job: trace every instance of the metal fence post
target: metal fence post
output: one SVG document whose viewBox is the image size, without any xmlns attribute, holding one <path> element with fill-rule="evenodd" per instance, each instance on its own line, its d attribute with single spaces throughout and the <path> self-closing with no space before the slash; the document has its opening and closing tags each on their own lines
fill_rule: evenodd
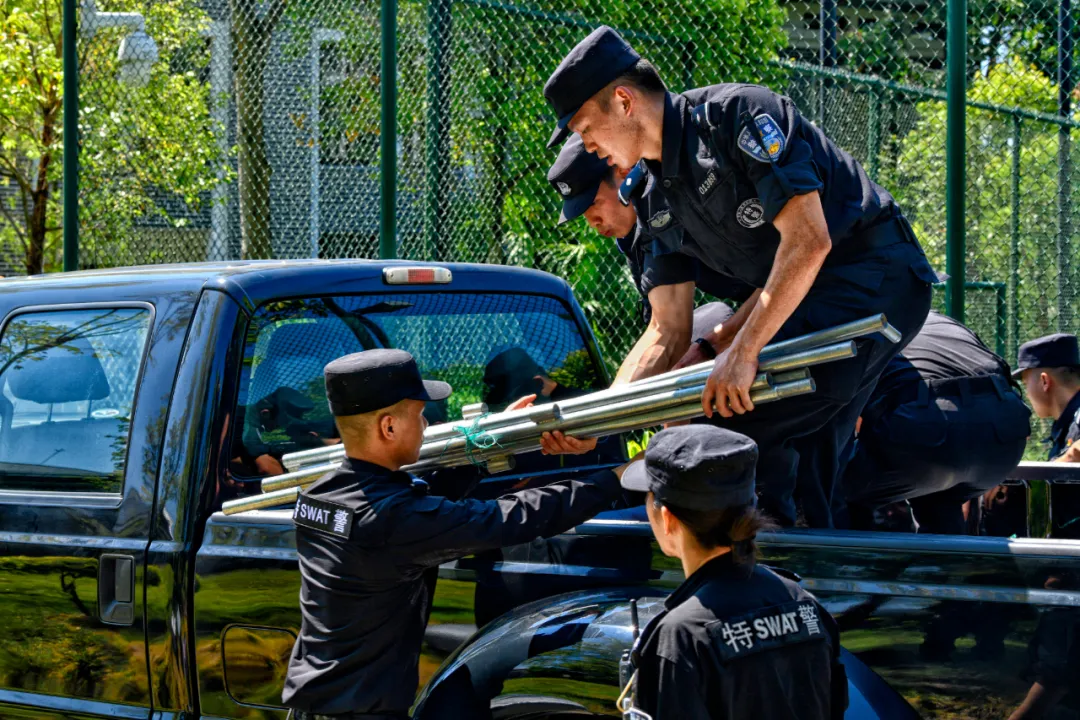
<svg viewBox="0 0 1080 720">
<path fill-rule="evenodd" d="M 949 279 L 946 288 L 946 310 L 949 315 L 960 322 L 964 321 L 965 245 L 966 137 L 966 60 L 967 0 L 948 0 L 947 21 L 947 90 L 946 207 L 947 243 L 946 263 Z"/>
<path fill-rule="evenodd" d="M 380 244 L 380 259 L 391 259 L 396 257 L 396 192 L 397 170 L 397 134 L 396 130 L 397 84 L 396 42 L 397 28 L 397 0 L 381 0 L 382 27 L 381 40 L 381 136 L 380 140 L 381 156 L 380 178 L 381 182 Z"/>
<path fill-rule="evenodd" d="M 882 99 L 880 91 L 872 87 L 869 91 L 869 126 L 867 160 L 867 171 L 871 180 L 878 181 L 879 168 L 879 156 L 881 151 Z"/>
<path fill-rule="evenodd" d="M 819 62 L 822 67 L 832 68 L 836 65 L 837 53 L 837 35 L 838 17 L 836 0 L 821 0 L 820 5 L 819 30 Z M 826 131 L 828 101 L 827 100 L 828 90 L 832 83 L 831 79 L 827 76 L 820 79 L 818 89 L 818 97 L 817 120 L 819 128 Z"/>
<path fill-rule="evenodd" d="M 1008 358 L 1015 357 L 1019 344 L 1019 249 L 1020 227 L 1020 183 L 1021 161 L 1022 119 L 1014 114 L 1011 118 L 1011 171 L 1010 194 L 1010 244 L 1008 286 L 1009 301 L 1010 303 L 1008 329 Z"/>
<path fill-rule="evenodd" d="M 78 89 L 78 66 L 76 41 L 77 35 L 78 7 L 77 0 L 63 0 L 62 32 L 63 90 L 63 122 L 64 134 L 63 157 L 63 269 L 68 272 L 79 268 L 78 171 L 78 118 L 79 114 Z"/>
<path fill-rule="evenodd" d="M 1071 332 L 1069 259 L 1071 232 L 1071 128 L 1063 124 L 1059 126 L 1058 137 L 1057 218 L 1057 242 L 1058 296 L 1057 300 L 1058 314 L 1057 324 L 1059 332 Z M 1070 96 L 1072 89 L 1072 63 L 1073 45 L 1072 36 L 1073 20 L 1071 14 L 1071 0 L 1059 0 L 1058 17 L 1058 110 L 1061 117 L 1068 119 L 1071 109 Z"/>
<path fill-rule="evenodd" d="M 428 62 L 427 66 L 428 76 L 427 93 L 428 109 L 426 139 L 426 167 L 425 242 L 424 249 L 427 260 L 441 260 L 439 237 L 439 223 L 446 216 L 448 195 L 443 176 L 443 163 L 447 162 L 449 146 L 447 109 L 444 105 L 449 71 L 447 59 L 452 19 L 452 0 L 428 0 L 427 8 Z"/>
</svg>

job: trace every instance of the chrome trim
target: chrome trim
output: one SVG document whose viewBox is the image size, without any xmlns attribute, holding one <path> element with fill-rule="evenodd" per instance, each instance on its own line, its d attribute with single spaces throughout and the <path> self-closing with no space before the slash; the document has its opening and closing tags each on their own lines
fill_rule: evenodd
<svg viewBox="0 0 1080 720">
<path fill-rule="evenodd" d="M 1080 540 L 1025 538 L 1003 538 L 874 532 L 809 530 L 795 529 L 760 534 L 759 538 L 763 546 L 788 546 L 814 548 L 845 548 L 857 550 L 911 552 L 954 553 L 969 555 L 1058 557 L 1080 559 Z M 589 521 L 567 532 L 572 535 L 641 536 L 651 537 L 651 529 L 646 521 L 598 519 Z M 227 516 L 219 512 L 213 515 L 207 527 L 249 524 L 292 525 L 292 509 L 254 511 L 241 515 Z"/>
<path fill-rule="evenodd" d="M 120 718 L 128 718 L 132 720 L 143 720 L 147 717 L 148 709 L 140 706 L 84 699 L 5 689 L 0 689 L 0 708 L 8 708 L 17 709 L 22 707 L 53 711 L 68 716 L 90 716 Z"/>
<path fill-rule="evenodd" d="M 972 602 L 987 602 L 1047 606 L 1080 607 L 1080 592 L 1036 589 L 1019 589 L 996 586 L 969 586 L 892 582 L 827 580 L 812 578 L 803 578 L 801 584 L 808 589 L 819 592 L 933 599 Z"/>
<path fill-rule="evenodd" d="M 1080 464 L 1053 462 L 1023 462 L 1008 474 L 1008 479 L 1013 480 L 1029 481 L 1038 480 L 1066 484 L 1080 484 Z"/>
<path fill-rule="evenodd" d="M 115 509 L 120 507 L 124 497 L 122 493 L 89 493 L 54 491 L 34 491 L 0 490 L 0 504 L 11 505 L 33 505 L 39 507 L 53 506 L 104 509 Z"/>
</svg>

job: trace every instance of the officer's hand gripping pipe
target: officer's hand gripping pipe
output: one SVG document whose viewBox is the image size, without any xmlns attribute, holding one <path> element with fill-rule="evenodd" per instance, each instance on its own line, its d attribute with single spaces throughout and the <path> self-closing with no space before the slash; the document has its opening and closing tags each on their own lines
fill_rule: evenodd
<svg viewBox="0 0 1080 720">
<path fill-rule="evenodd" d="M 460 421 L 427 428 L 418 462 L 402 469 L 413 474 L 435 468 L 485 464 L 491 473 L 511 468 L 513 455 L 539 449 L 539 437 L 545 432 L 558 431 L 581 438 L 597 438 L 702 416 L 701 397 L 714 362 L 710 361 L 556 403 L 487 415 L 475 410 Z M 754 405 L 815 392 L 815 385 L 809 367 L 856 356 L 855 339 L 879 332 L 890 342 L 899 342 L 900 334 L 882 314 L 765 346 L 759 356 L 759 373 L 750 390 Z M 223 503 L 223 512 L 228 515 L 294 503 L 301 489 L 337 468 L 344 457 L 344 447 L 337 445 L 284 455 L 283 461 L 288 473 L 263 479 L 262 494 Z"/>
</svg>

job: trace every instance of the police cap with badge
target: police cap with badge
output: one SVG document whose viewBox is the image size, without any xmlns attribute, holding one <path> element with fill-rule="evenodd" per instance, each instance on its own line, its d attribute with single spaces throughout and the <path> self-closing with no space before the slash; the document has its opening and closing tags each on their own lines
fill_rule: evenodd
<svg viewBox="0 0 1080 720">
<path fill-rule="evenodd" d="M 593 203 L 600 185 L 611 170 L 606 161 L 586 150 L 580 137 L 574 134 L 565 142 L 555 162 L 548 172 L 547 179 L 564 200 L 558 224 L 561 225 L 584 214 Z"/>
<path fill-rule="evenodd" d="M 642 57 L 616 32 L 608 26 L 601 26 L 576 45 L 562 61 L 545 84 L 544 95 L 558 117 L 557 126 L 546 147 L 552 148 L 565 139 L 570 132 L 568 128 L 569 122 L 585 102 L 611 82 L 630 70 Z"/>
<path fill-rule="evenodd" d="M 412 355 L 406 351 L 394 349 L 373 349 L 344 356 L 327 364 L 324 369 L 325 387 L 331 413 L 336 417 L 362 414 L 389 407 L 403 400 L 436 401 L 448 398 L 452 392 L 451 386 L 445 382 L 424 380 Z"/>
<path fill-rule="evenodd" d="M 645 459 L 632 465 L 624 472 L 621 482 L 625 489 L 641 492 L 651 492 L 660 504 L 695 510 L 722 510 L 729 507 L 756 504 L 755 471 L 758 455 L 756 443 L 745 435 L 712 425 L 686 425 L 663 430 L 652 438 L 645 453 Z"/>
<path fill-rule="evenodd" d="M 1080 368 L 1080 352 L 1076 335 L 1060 333 L 1035 339 L 1021 345 L 1018 351 L 1017 367 L 1012 375 L 1017 378 L 1025 369 L 1046 368 Z"/>
<path fill-rule="evenodd" d="M 412 355 L 405 351 L 393 349 L 374 349 L 348 355 L 331 362 L 324 367 L 324 380 L 330 411 L 336 417 L 359 415 L 390 407 L 403 400 L 438 401 L 450 396 L 452 389 L 448 383 L 423 379 Z M 345 505 L 316 498 L 303 491 L 298 497 L 294 510 L 293 517 L 295 524 L 346 540 L 350 537 L 354 518 L 354 511 Z M 418 490 L 417 483 L 426 490 L 426 482 L 414 480 L 414 490 Z"/>
</svg>

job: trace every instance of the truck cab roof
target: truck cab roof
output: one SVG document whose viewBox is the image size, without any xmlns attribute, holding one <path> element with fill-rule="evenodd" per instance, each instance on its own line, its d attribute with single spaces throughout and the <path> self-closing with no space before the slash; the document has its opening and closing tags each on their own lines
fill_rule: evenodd
<svg viewBox="0 0 1080 720">
<path fill-rule="evenodd" d="M 571 301 L 573 297 L 570 287 L 564 280 L 540 271 L 525 268 L 469 263 L 436 263 L 399 260 L 370 260 L 356 259 L 334 260 L 297 259 L 194 263 L 102 269 L 0 279 L 0 296 L 19 292 L 21 305 L 54 302 L 56 291 L 73 292 L 106 286 L 112 288 L 114 295 L 124 295 L 123 288 L 138 288 L 142 300 L 152 299 L 147 295 L 175 295 L 196 294 L 205 288 L 226 292 L 249 312 L 270 299 L 324 295 L 368 289 L 378 291 L 393 287 L 409 292 L 451 292 L 465 290 L 476 292 L 507 292 L 550 295 Z M 389 286 L 383 280 L 383 269 L 389 267 L 439 267 L 449 269 L 453 277 L 449 284 L 416 284 Z M 147 281 L 152 283 L 152 291 L 148 292 Z"/>
</svg>

